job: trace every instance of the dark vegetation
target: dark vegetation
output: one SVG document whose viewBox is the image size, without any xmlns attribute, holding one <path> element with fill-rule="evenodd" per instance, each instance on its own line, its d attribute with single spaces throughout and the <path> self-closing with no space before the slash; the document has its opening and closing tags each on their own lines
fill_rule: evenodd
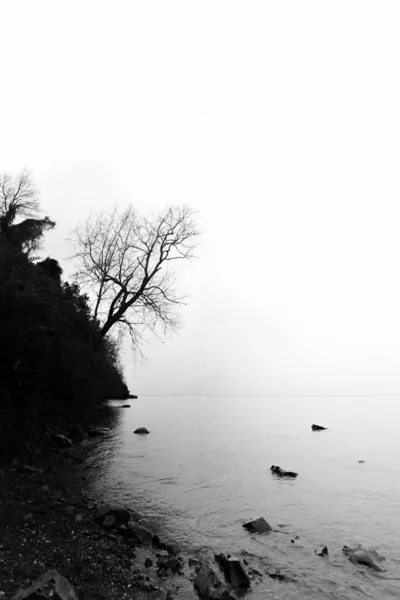
<svg viewBox="0 0 400 600">
<path fill-rule="evenodd" d="M 37 253 L 45 232 L 56 226 L 48 217 L 39 218 L 39 200 L 29 175 L 25 170 L 16 178 L 6 175 L 0 176 L 0 408 L 0 450 L 10 446 L 11 442 L 34 448 L 39 447 L 49 423 L 74 417 L 107 398 L 126 398 L 129 393 L 119 364 L 117 343 L 108 335 L 102 334 L 100 323 L 92 314 L 87 296 L 81 292 L 78 284 L 62 281 L 62 269 L 55 259 L 38 260 Z"/>
</svg>

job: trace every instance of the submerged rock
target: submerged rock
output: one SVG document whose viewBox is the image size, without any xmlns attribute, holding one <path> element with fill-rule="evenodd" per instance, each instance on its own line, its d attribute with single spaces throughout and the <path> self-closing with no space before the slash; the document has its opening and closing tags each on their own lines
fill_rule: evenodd
<svg viewBox="0 0 400 600">
<path fill-rule="evenodd" d="M 148 434 L 150 433 L 148 429 L 144 427 L 139 427 L 133 432 L 136 434 Z"/>
<path fill-rule="evenodd" d="M 294 472 L 288 471 L 286 471 L 277 466 L 272 465 L 270 469 L 274 474 L 280 477 L 292 478 L 296 478 L 299 474 Z"/>
<path fill-rule="evenodd" d="M 40 579 L 24 590 L 20 590 L 13 596 L 12 600 L 39 600 L 42 598 L 51 598 L 54 600 L 79 600 L 74 589 L 67 579 L 62 576 L 54 569 L 49 569 Z"/>
<path fill-rule="evenodd" d="M 254 533 L 268 533 L 273 530 L 269 523 L 262 517 L 259 518 L 244 524 L 243 527 L 249 531 Z"/>
<path fill-rule="evenodd" d="M 313 431 L 320 431 L 328 429 L 325 427 L 314 424 L 311 427 Z"/>
<path fill-rule="evenodd" d="M 353 548 L 351 548 L 345 545 L 342 550 L 349 560 L 355 564 L 360 564 L 365 565 L 377 571 L 382 572 L 386 571 L 381 564 L 385 559 L 384 557 L 379 555 L 375 550 L 369 550 L 364 548 L 360 545 Z"/>
</svg>

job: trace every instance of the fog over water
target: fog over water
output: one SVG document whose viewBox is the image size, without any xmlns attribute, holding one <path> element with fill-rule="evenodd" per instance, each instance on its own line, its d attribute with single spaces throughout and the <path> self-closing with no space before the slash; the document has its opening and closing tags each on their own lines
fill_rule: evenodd
<svg viewBox="0 0 400 600">
<path fill-rule="evenodd" d="M 293 0 L 283 2 L 220 0 L 80 1 L 6 0 L 1 3 L 0 171 L 31 169 L 41 194 L 42 211 L 58 224 L 46 237 L 43 253 L 60 261 L 66 279 L 73 280 L 74 269 L 68 237 L 72 228 L 100 208 L 131 205 L 150 218 L 170 204 L 186 204 L 194 209 L 201 234 L 195 259 L 177 268 L 178 289 L 191 297 L 182 310 L 182 326 L 178 332 L 149 337 L 142 349 L 147 360 L 135 362 L 126 341 L 122 358 L 129 390 L 140 397 L 127 409 L 114 408 L 110 435 L 88 441 L 87 486 L 92 495 L 137 509 L 161 535 L 210 557 L 217 551 L 244 553 L 262 572 L 271 563 L 297 581 L 282 584 L 265 576 L 250 598 L 374 600 L 400 597 L 400 480 L 398 427 L 400 418 L 400 175 L 400 63 L 400 2 Z M 373 547 L 387 558 L 385 574 L 352 565 L 343 555 L 341 546 L 360 543 Z M 257 540 L 242 529 L 243 522 L 261 516 L 284 531 Z M 269 470 L 272 464 L 300 473 L 294 481 L 276 479 Z M 323 543 L 329 546 L 329 557 L 321 560 L 313 551 Z M 150 436 L 132 435 L 137 426 L 149 427 Z M 312 422 L 330 427 L 326 432 L 312 433 Z"/>
<path fill-rule="evenodd" d="M 55 231 L 47 235 L 45 251 L 61 261 L 67 276 L 73 273 L 66 236 L 72 227 L 93 209 L 130 203 L 148 215 L 172 203 L 186 203 L 198 210 L 198 221 L 202 234 L 196 260 L 179 269 L 179 287 L 193 296 L 182 312 L 184 324 L 178 334 L 159 340 L 152 337 L 144 350 L 148 362 L 135 365 L 128 350 L 124 357 L 129 385 L 134 392 L 175 394 L 284 393 L 386 394 L 400 392 L 399 182 L 400 92 L 398 73 L 400 52 L 398 29 L 400 7 L 397 2 L 342 1 L 334 2 L 175 2 L 70 2 L 62 4 L 41 0 L 3 3 L 0 48 L 2 67 L 0 170 L 16 171 L 24 166 L 31 168 L 42 192 L 43 211 L 58 223 Z"/>
</svg>

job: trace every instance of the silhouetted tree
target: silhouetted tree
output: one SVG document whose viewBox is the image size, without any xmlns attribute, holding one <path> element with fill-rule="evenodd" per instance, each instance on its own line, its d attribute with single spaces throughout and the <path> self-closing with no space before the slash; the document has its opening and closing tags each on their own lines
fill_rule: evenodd
<svg viewBox="0 0 400 600">
<path fill-rule="evenodd" d="M 92 314 L 87 295 L 82 294 L 78 285 L 61 281 L 62 269 L 57 261 L 49 257 L 35 264 L 29 252 L 35 248 L 46 230 L 54 225 L 48 218 L 37 220 L 32 216 L 39 208 L 38 199 L 30 184 L 30 178 L 24 174 L 15 180 L 8 176 L 0 177 L 0 349 L 0 448 L 13 440 L 30 437 L 37 443 L 43 436 L 44 428 L 49 421 L 84 410 L 93 403 L 113 397 L 127 397 L 129 391 L 124 381 L 118 357 L 118 345 L 109 336 L 101 334 L 100 324 Z M 27 216 L 24 220 L 14 225 L 15 216 Z"/>
<path fill-rule="evenodd" d="M 46 216 L 42 219 L 35 218 L 39 212 L 40 205 L 37 191 L 33 184 L 31 176 L 27 170 L 23 170 L 17 177 L 13 177 L 9 174 L 4 173 L 0 175 L 0 242 L 10 244 L 33 259 L 32 254 L 40 248 L 40 242 L 44 232 L 54 228 L 56 224 Z M 23 221 L 15 223 L 15 220 L 25 217 Z"/>
<path fill-rule="evenodd" d="M 153 332 L 159 323 L 166 328 L 176 328 L 179 323 L 177 307 L 185 302 L 186 297 L 177 293 L 172 262 L 192 258 L 198 231 L 193 219 L 194 211 L 186 207 L 173 206 L 168 208 L 152 221 L 140 217 L 132 207 L 122 212 L 116 208 L 110 212 L 103 212 L 96 216 L 92 215 L 87 221 L 76 228 L 73 237 L 77 267 L 76 279 L 82 286 L 86 286 L 94 298 L 93 306 L 94 316 L 101 323 L 100 334 L 103 338 L 113 328 L 118 326 L 129 333 L 136 348 L 146 328 Z"/>
</svg>

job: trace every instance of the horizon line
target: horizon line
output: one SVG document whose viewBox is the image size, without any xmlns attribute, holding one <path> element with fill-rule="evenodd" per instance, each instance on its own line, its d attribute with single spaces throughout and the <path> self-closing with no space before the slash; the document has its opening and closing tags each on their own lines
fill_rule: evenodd
<svg viewBox="0 0 400 600">
<path fill-rule="evenodd" d="M 138 393 L 138 395 L 145 396 L 166 397 L 170 396 L 181 397 L 400 397 L 400 392 L 391 394 L 385 393 L 363 394 L 364 393 L 354 394 L 339 393 L 337 394 L 320 394 L 316 393 L 310 394 L 299 393 L 287 394 L 245 394 L 247 393 L 239 394 L 201 394 L 169 393 L 164 394 L 156 393 Z"/>
</svg>

